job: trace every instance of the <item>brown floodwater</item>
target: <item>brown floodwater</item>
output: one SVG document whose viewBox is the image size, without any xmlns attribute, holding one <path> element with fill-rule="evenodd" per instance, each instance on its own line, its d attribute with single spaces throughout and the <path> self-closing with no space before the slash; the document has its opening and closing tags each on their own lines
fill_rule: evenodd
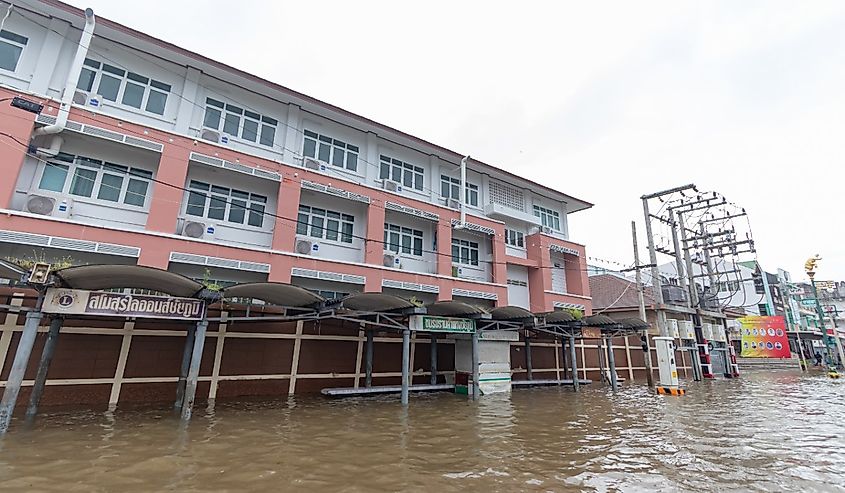
<svg viewBox="0 0 845 493">
<path fill-rule="evenodd" d="M 449 393 L 413 395 L 409 408 L 403 409 L 396 396 L 334 400 L 317 397 L 259 401 L 219 402 L 212 408 L 199 407 L 186 427 L 165 408 L 104 412 L 47 410 L 31 428 L 18 419 L 0 443 L 0 490 L 9 491 L 437 491 L 845 491 L 845 381 L 789 373 L 747 374 L 738 380 L 720 380 L 691 384 L 685 397 L 656 396 L 640 385 L 632 385 L 615 394 L 597 384 L 578 393 L 566 388 L 519 389 L 508 395 L 485 396 L 477 403 Z"/>
</svg>

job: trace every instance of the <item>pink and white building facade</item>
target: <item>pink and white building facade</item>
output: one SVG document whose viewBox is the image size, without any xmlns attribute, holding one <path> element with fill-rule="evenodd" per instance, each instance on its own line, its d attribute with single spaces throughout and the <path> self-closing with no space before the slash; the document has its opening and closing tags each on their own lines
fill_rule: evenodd
<svg viewBox="0 0 845 493">
<path fill-rule="evenodd" d="M 538 313 L 573 307 L 591 313 L 585 246 L 569 241 L 567 215 L 591 207 L 590 203 L 476 160 L 468 160 L 464 196 L 460 189 L 460 154 L 98 17 L 90 47 L 81 42 L 85 13 L 55 0 L 39 0 L 13 9 L 0 34 L 0 156 L 3 167 L 0 194 L 0 257 L 81 263 L 127 263 L 155 267 L 221 283 L 268 280 L 299 285 L 330 297 L 356 292 L 385 292 L 426 302 L 456 300 L 487 306 L 517 305 Z M 40 135 L 59 120 L 60 98 L 80 49 L 85 58 L 74 88 L 67 122 L 59 132 Z M 14 95 L 45 104 L 39 116 L 7 104 Z M 466 207 L 466 221 L 460 222 L 461 197 Z"/>
</svg>

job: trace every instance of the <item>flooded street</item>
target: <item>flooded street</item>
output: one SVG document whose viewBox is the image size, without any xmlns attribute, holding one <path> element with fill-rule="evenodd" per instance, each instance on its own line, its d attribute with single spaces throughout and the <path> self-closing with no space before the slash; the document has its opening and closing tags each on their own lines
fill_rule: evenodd
<svg viewBox="0 0 845 493">
<path fill-rule="evenodd" d="M 447 393 L 413 396 L 406 412 L 394 396 L 362 399 L 330 400 L 316 397 L 274 401 L 218 403 L 214 410 L 197 409 L 193 421 L 184 429 L 167 409 L 108 412 L 47 411 L 30 430 L 18 419 L 0 446 L 0 489 L 7 491 L 462 491 L 845 491 L 845 382 L 785 373 L 746 375 L 738 381 L 721 380 L 691 385 L 689 394 L 681 398 L 652 395 L 643 386 L 631 385 L 615 395 L 597 385 L 576 394 L 570 389 L 546 388 L 516 390 L 512 395 L 486 396 L 478 403 Z"/>
</svg>

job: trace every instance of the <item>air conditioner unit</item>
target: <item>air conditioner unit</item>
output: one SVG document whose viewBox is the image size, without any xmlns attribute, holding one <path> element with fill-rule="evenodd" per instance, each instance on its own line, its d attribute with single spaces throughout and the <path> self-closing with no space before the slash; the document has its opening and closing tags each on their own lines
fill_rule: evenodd
<svg viewBox="0 0 845 493">
<path fill-rule="evenodd" d="M 216 143 L 227 144 L 229 141 L 229 135 L 222 134 L 218 131 L 213 129 L 203 128 L 200 134 L 201 139 Z"/>
<path fill-rule="evenodd" d="M 672 319 L 668 319 L 666 320 L 668 332 L 670 337 L 676 338 L 680 338 L 678 320 Z"/>
<path fill-rule="evenodd" d="M 398 254 L 394 252 L 385 252 L 383 256 L 383 265 L 386 267 L 401 268 L 401 260 Z"/>
<path fill-rule="evenodd" d="M 547 226 L 541 226 L 540 229 L 541 232 L 547 234 L 551 234 L 553 233 L 553 229 Z"/>
<path fill-rule="evenodd" d="M 678 325 L 679 335 L 681 339 L 688 340 L 696 340 L 695 334 L 694 325 L 692 321 L 678 321 Z"/>
<path fill-rule="evenodd" d="M 25 207 L 27 212 L 42 215 L 46 215 L 54 217 L 66 218 L 70 217 L 72 213 L 73 203 L 71 199 L 58 199 L 51 197 L 35 194 L 28 195 Z"/>
<path fill-rule="evenodd" d="M 319 244 L 313 241 L 305 239 L 296 239 L 295 249 L 296 253 L 304 255 L 315 255 L 319 250 Z"/>
<path fill-rule="evenodd" d="M 305 157 L 303 160 L 303 166 L 307 169 L 318 171 L 325 171 L 326 169 L 325 165 L 319 161 L 313 158 Z"/>
<path fill-rule="evenodd" d="M 400 183 L 387 179 L 383 179 L 382 182 L 383 189 L 393 192 L 402 192 L 402 186 Z"/>
<path fill-rule="evenodd" d="M 181 235 L 192 238 L 213 238 L 216 230 L 215 226 L 195 221 L 185 221 L 185 222 L 181 230 Z"/>
<path fill-rule="evenodd" d="M 461 207 L 461 201 L 453 198 L 449 198 L 448 200 L 447 198 L 447 207 L 454 209 L 460 209 Z"/>
<path fill-rule="evenodd" d="M 80 90 L 76 90 L 73 97 L 72 102 L 75 104 L 96 107 L 101 107 L 103 99 L 101 95 L 95 94 L 91 94 Z"/>
<path fill-rule="evenodd" d="M 459 277 L 461 273 L 461 269 L 457 266 L 452 265 L 452 277 Z"/>
<path fill-rule="evenodd" d="M 717 324 L 713 324 L 712 327 L 713 336 L 713 340 L 721 342 L 726 342 L 725 332 L 723 326 Z"/>
</svg>

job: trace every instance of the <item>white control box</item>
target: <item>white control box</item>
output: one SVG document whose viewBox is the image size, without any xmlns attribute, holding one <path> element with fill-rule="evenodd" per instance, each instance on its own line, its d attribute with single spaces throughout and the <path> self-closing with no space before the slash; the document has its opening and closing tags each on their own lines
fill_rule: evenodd
<svg viewBox="0 0 845 493">
<path fill-rule="evenodd" d="M 679 383 L 678 375 L 675 358 L 675 347 L 674 340 L 670 337 L 654 337 L 653 340 L 656 348 L 657 362 L 659 370 L 659 385 L 669 387 L 677 387 Z"/>
<path fill-rule="evenodd" d="M 678 338 L 679 334 L 678 321 L 674 319 L 668 319 L 666 320 L 668 332 L 669 337 Z"/>
<path fill-rule="evenodd" d="M 702 335 L 704 339 L 710 341 L 710 340 L 714 340 L 713 328 L 712 324 L 708 323 L 702 323 Z"/>
</svg>

